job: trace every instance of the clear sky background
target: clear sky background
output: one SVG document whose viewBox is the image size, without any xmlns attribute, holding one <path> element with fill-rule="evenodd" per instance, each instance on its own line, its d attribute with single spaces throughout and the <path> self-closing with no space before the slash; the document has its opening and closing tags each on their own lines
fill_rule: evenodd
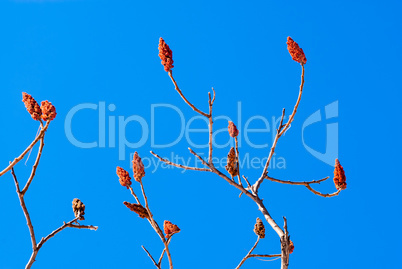
<svg viewBox="0 0 402 269">
<path fill-rule="evenodd" d="M 189 141 L 184 137 L 172 147 L 158 148 L 152 145 L 151 134 L 158 145 L 175 141 L 182 127 L 178 113 L 170 108 L 157 108 L 152 118 L 152 105 L 169 104 L 178 107 L 185 117 L 186 124 L 196 115 L 178 96 L 158 57 L 158 38 L 163 37 L 173 50 L 174 65 L 173 74 L 187 97 L 203 110 L 207 110 L 207 93 L 213 86 L 217 92 L 214 115 L 230 117 L 241 129 L 241 153 L 260 158 L 268 156 L 269 147 L 257 148 L 244 141 L 245 122 L 254 116 L 265 117 L 272 124 L 272 117 L 279 118 L 283 106 L 290 112 L 296 100 L 300 78 L 300 65 L 291 60 L 286 48 L 286 36 L 294 37 L 307 55 L 305 90 L 299 110 L 291 129 L 279 141 L 275 157 L 286 159 L 286 169 L 275 167 L 269 171 L 271 176 L 287 180 L 313 180 L 332 175 L 333 168 L 307 151 L 302 141 L 302 126 L 311 114 L 338 100 L 339 116 L 317 122 L 304 130 L 304 142 L 314 150 L 325 152 L 327 141 L 326 124 L 338 124 L 339 158 L 346 171 L 348 188 L 337 197 L 325 198 L 316 196 L 303 187 L 264 182 L 259 192 L 274 219 L 282 226 L 282 216 L 286 216 L 295 251 L 291 256 L 291 268 L 401 268 L 401 178 L 399 169 L 401 158 L 401 47 L 401 1 L 172 1 L 1 1 L 0 8 L 0 95 L 2 102 L 0 142 L 0 170 L 22 152 L 35 136 L 39 125 L 29 117 L 21 100 L 23 91 L 30 93 L 37 101 L 50 100 L 56 107 L 58 115 L 47 131 L 43 156 L 34 181 L 26 196 L 26 201 L 38 238 L 45 236 L 66 221 L 74 217 L 71 207 L 72 198 L 80 198 L 86 205 L 85 224 L 99 225 L 99 231 L 68 229 L 48 241 L 40 251 L 32 268 L 154 268 L 140 245 L 144 245 L 157 257 L 163 246 L 147 222 L 125 208 L 123 201 L 135 202 L 128 191 L 118 183 L 115 166 L 121 166 L 130 171 L 130 154 L 137 150 L 144 159 L 154 160 L 148 151 L 153 150 L 166 157 L 172 154 L 192 158 L 187 149 Z M 252 230 L 256 217 L 263 217 L 248 197 L 238 198 L 239 192 L 214 174 L 151 167 L 143 179 L 155 218 L 161 225 L 166 218 L 182 229 L 172 240 L 171 249 L 175 268 L 234 268 L 255 242 L 256 237 Z M 11 176 L 9 172 L 0 178 L 0 269 L 23 268 L 31 255 L 30 237 Z M 254 253 L 275 254 L 280 252 L 278 237 L 266 223 L 267 236 Z M 36 155 L 36 147 L 25 165 L 26 158 L 15 167 L 19 180 L 25 183 Z M 279 268 L 280 260 L 268 262 L 249 259 L 243 268 Z M 272 144 L 272 130 L 268 133 L 251 133 L 248 138 L 255 144 Z M 71 125 L 66 124 L 69 111 L 83 104 L 99 105 L 96 110 L 84 109 L 74 115 Z M 76 147 L 67 137 L 69 129 L 78 141 L 99 143 L 93 148 Z M 124 147 L 118 137 L 138 143 L 145 131 L 144 144 L 136 148 Z M 201 145 L 207 142 L 206 133 L 191 133 L 190 140 Z M 262 169 L 243 168 L 242 172 L 254 182 Z M 315 188 L 325 193 L 336 191 L 331 179 Z M 98 126 L 100 107 L 106 105 L 105 113 L 106 133 Z M 130 118 L 145 120 L 147 127 L 134 120 L 119 130 L 119 119 Z M 219 159 L 226 156 L 230 146 L 213 151 Z M 265 128 L 263 120 L 254 120 L 248 128 Z M 216 140 L 222 144 L 229 141 L 226 133 L 221 131 Z M 207 128 L 204 122 L 195 119 L 190 128 Z M 228 121 L 216 120 L 215 129 L 225 129 Z M 99 140 L 99 133 L 105 134 L 105 146 Z M 197 152 L 206 153 L 206 148 L 194 148 Z"/>
</svg>

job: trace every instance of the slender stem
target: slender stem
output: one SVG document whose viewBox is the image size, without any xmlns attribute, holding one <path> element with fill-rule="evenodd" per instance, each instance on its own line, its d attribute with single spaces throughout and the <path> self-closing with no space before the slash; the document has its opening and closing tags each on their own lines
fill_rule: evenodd
<svg viewBox="0 0 402 269">
<path fill-rule="evenodd" d="M 283 109 L 280 123 L 279 127 L 278 127 L 276 135 L 272 146 L 271 147 L 268 158 L 265 165 L 262 173 L 260 178 L 257 181 L 252 187 L 253 191 L 257 193 L 260 185 L 265 177 L 267 173 L 268 168 L 271 160 L 274 154 L 277 143 L 280 137 L 280 132 L 282 128 L 282 125 L 285 114 L 285 109 Z"/>
<path fill-rule="evenodd" d="M 324 197 L 331 197 L 336 196 L 340 193 L 341 189 L 339 189 L 335 192 L 330 194 L 324 194 L 313 189 L 310 185 L 313 184 L 319 184 L 324 181 L 330 178 L 328 177 L 326 177 L 319 180 L 307 181 L 300 182 L 286 181 L 277 179 L 267 176 L 266 175 L 266 179 L 271 180 L 271 181 L 285 184 L 296 185 L 300 185 L 304 186 L 310 190 L 312 192 L 317 195 Z"/>
<path fill-rule="evenodd" d="M 7 172 L 11 170 L 11 168 L 15 166 L 18 162 L 22 160 L 25 155 L 30 151 L 35 144 L 39 141 L 46 131 L 49 125 L 50 121 L 47 121 L 46 125 L 42 128 L 39 134 L 31 143 L 22 153 L 22 154 L 13 160 L 5 169 L 0 172 L 0 177 L 6 173 Z"/>
<path fill-rule="evenodd" d="M 249 256 L 250 258 L 265 257 L 269 258 L 272 257 L 281 257 L 281 254 L 267 254 L 269 255 L 265 254 L 250 254 Z"/>
<path fill-rule="evenodd" d="M 302 95 L 304 84 L 304 80 L 305 70 L 304 65 L 300 65 L 302 66 L 301 83 L 299 89 L 299 94 L 295 105 L 293 111 L 285 125 L 283 125 L 283 121 L 285 112 L 284 108 L 283 110 L 280 125 L 278 129 L 272 146 L 266 163 L 263 171 L 260 177 L 257 181 L 253 186 L 254 191 L 257 193 L 260 186 L 267 174 L 267 170 L 270 162 L 274 153 L 277 143 L 279 139 L 289 128 L 295 117 Z"/>
<path fill-rule="evenodd" d="M 141 247 L 142 247 L 144 251 L 145 251 L 152 261 L 157 268 L 160 269 L 160 265 L 157 264 L 153 257 L 147 249 L 142 245 Z"/>
<path fill-rule="evenodd" d="M 208 116 L 209 123 L 208 127 L 209 131 L 209 143 L 208 141 L 209 146 L 208 163 L 211 165 L 213 165 L 212 157 L 213 151 L 213 116 L 212 118 L 213 105 L 215 98 L 216 94 L 214 88 L 212 88 L 213 92 L 213 96 L 211 100 L 211 95 L 210 91 L 208 94 L 209 98 L 209 112 Z"/>
<path fill-rule="evenodd" d="M 197 108 L 190 102 L 187 99 L 183 94 L 177 84 L 173 77 L 171 69 L 168 73 L 168 74 L 172 81 L 174 85 L 176 90 L 180 95 L 185 102 L 195 111 L 200 114 L 206 117 L 209 117 L 209 115 L 204 112 L 203 112 Z"/>
<path fill-rule="evenodd" d="M 255 243 L 248 253 L 247 254 L 241 261 L 237 267 L 234 269 L 239 269 L 243 264 L 250 256 L 252 252 L 257 246 L 259 242 L 260 238 L 260 237 L 259 235 Z"/>
<path fill-rule="evenodd" d="M 35 162 L 32 168 L 31 174 L 25 186 L 21 192 L 24 195 L 28 189 L 36 173 L 37 168 L 41 157 L 44 145 L 45 145 L 44 142 L 45 133 L 44 132 L 40 140 L 40 144 Z"/>
<path fill-rule="evenodd" d="M 33 225 L 28 211 L 24 200 L 24 196 L 21 192 L 20 190 L 18 181 L 13 167 L 11 167 L 11 172 L 14 179 L 17 194 L 20 201 L 20 204 L 26 219 L 28 228 L 29 228 L 30 235 L 32 246 L 33 251 L 35 252 L 36 248 L 36 240 Z"/>
<path fill-rule="evenodd" d="M 330 178 L 328 177 L 326 177 L 319 180 L 307 181 L 300 182 L 288 181 L 278 179 L 268 176 L 266 176 L 266 180 L 267 179 L 274 182 L 286 184 L 295 185 L 302 185 L 315 184 L 319 184 L 324 181 Z"/>
<path fill-rule="evenodd" d="M 309 185 L 305 185 L 309 190 L 315 194 L 320 196 L 323 197 L 329 198 L 330 197 L 337 196 L 341 191 L 341 189 L 339 189 L 335 192 L 330 194 L 324 194 L 315 190 Z"/>
<path fill-rule="evenodd" d="M 293 111 L 284 127 L 281 132 L 280 135 L 283 135 L 287 130 L 290 126 L 290 125 L 293 121 L 297 111 L 302 95 L 304 84 L 305 80 L 304 79 L 305 69 L 303 64 L 300 66 L 302 66 L 301 83 L 299 87 L 299 94 L 295 105 Z"/>
<path fill-rule="evenodd" d="M 166 253 L 166 248 L 164 248 L 161 254 L 159 259 L 158 264 L 160 267 L 165 251 Z M 168 246 L 170 242 L 172 237 L 169 237 L 167 241 Z"/>
<path fill-rule="evenodd" d="M 141 205 L 141 203 L 137 196 L 134 192 L 134 191 L 130 185 L 129 188 L 131 192 L 131 193 L 139 205 Z"/>
<path fill-rule="evenodd" d="M 174 268 L 173 267 L 172 258 L 168 247 L 168 243 L 164 236 L 162 231 L 159 226 L 154 219 L 148 204 L 148 201 L 142 181 L 140 181 L 141 188 L 145 203 L 145 208 L 147 209 L 149 217 L 148 219 L 151 225 L 157 233 L 165 246 L 167 257 L 168 255 L 169 265 L 170 269 Z"/>
<path fill-rule="evenodd" d="M 187 166 L 175 163 L 172 162 L 168 160 L 161 157 L 157 154 L 152 151 L 149 152 L 152 154 L 161 161 L 169 165 L 184 169 L 189 170 L 203 171 L 207 171 L 210 172 L 211 170 L 206 168 L 202 168 L 192 167 Z"/>
</svg>

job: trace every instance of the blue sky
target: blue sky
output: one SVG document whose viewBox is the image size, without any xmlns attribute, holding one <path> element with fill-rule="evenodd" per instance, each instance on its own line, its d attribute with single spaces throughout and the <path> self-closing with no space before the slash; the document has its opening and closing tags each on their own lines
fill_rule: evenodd
<svg viewBox="0 0 402 269">
<path fill-rule="evenodd" d="M 286 49 L 286 39 L 289 35 L 300 44 L 307 56 L 305 92 L 293 126 L 279 141 L 275 158 L 286 162 L 286 167 L 272 167 L 270 176 L 288 180 L 311 180 L 333 175 L 333 167 L 310 153 L 305 145 L 323 154 L 327 146 L 338 141 L 337 154 L 346 172 L 348 188 L 337 197 L 328 199 L 316 196 L 303 187 L 264 182 L 260 194 L 274 219 L 282 226 L 282 216 L 286 216 L 295 251 L 291 256 L 291 268 L 397 268 L 402 266 L 400 259 L 401 186 L 399 168 L 401 145 L 400 131 L 401 67 L 401 3 L 396 1 L 253 1 L 247 4 L 243 1 L 2 1 L 0 5 L 0 83 L 2 104 L 0 142 L 0 170 L 32 141 L 38 128 L 21 103 L 23 90 L 38 100 L 49 100 L 55 105 L 58 114 L 47 132 L 43 156 L 34 181 L 26 196 L 26 201 L 38 238 L 45 236 L 66 221 L 72 220 L 71 200 L 78 197 L 86 204 L 86 224 L 99 225 L 99 231 L 68 229 L 49 240 L 39 252 L 34 268 L 154 268 L 140 246 L 144 245 L 157 257 L 163 246 L 149 224 L 124 207 L 123 201 L 135 202 L 128 191 L 119 185 L 115 170 L 118 165 L 130 171 L 130 154 L 136 151 L 148 162 L 154 160 L 148 151 L 153 150 L 163 156 L 183 156 L 187 162 L 189 140 L 198 146 L 207 143 L 206 133 L 193 133 L 170 146 L 157 148 L 156 144 L 165 145 L 177 139 L 181 131 L 207 127 L 179 97 L 160 63 L 157 47 L 159 37 L 163 37 L 173 50 L 174 76 L 187 97 L 203 110 L 207 110 L 207 93 L 213 86 L 217 93 L 214 109 L 216 131 L 227 128 L 227 116 L 240 126 L 242 143 L 240 152 L 258 160 L 268 155 L 269 147 L 258 148 L 247 142 L 244 133 L 246 122 L 254 117 L 247 128 L 261 129 L 279 117 L 283 106 L 290 113 L 296 99 L 300 80 L 300 66 L 292 61 Z M 256 218 L 262 215 L 247 197 L 238 198 L 238 191 L 214 174 L 157 168 L 151 165 L 146 171 L 144 182 L 155 218 L 161 225 L 166 218 L 178 225 L 182 231 L 174 236 L 171 247 L 175 268 L 234 268 L 255 242 L 256 237 L 252 230 Z M 0 206 L 2 217 L 0 224 L 0 269 L 23 268 L 31 255 L 29 235 L 11 175 L 8 173 L 0 178 Z M 254 252 L 262 254 L 279 254 L 279 239 L 266 223 L 267 235 Z M 14 168 L 22 183 L 28 177 L 36 152 L 36 147 L 25 165 L 26 158 Z M 272 131 L 249 133 L 248 141 L 255 145 L 272 144 Z M 242 268 L 279 268 L 280 261 L 265 262 L 249 259 Z M 337 101 L 338 117 L 325 119 L 325 107 Z M 303 129 L 303 123 L 318 110 L 323 120 Z M 261 174 L 261 169 L 249 167 L 241 170 L 252 181 Z M 80 142 L 96 142 L 96 146 L 89 148 L 78 147 L 68 135 L 69 131 Z M 316 187 L 323 192 L 334 192 L 332 179 Z M 214 150 L 215 157 L 224 158 L 229 150 L 229 146 Z M 216 135 L 217 144 L 225 144 L 229 141 L 225 131 Z M 326 128 L 331 124 L 338 127 L 338 132 L 329 134 Z M 133 148 L 123 145 L 127 141 L 138 145 Z M 208 151 L 203 147 L 194 149 L 200 153 Z M 72 115 L 74 109 L 85 108 Z"/>
</svg>

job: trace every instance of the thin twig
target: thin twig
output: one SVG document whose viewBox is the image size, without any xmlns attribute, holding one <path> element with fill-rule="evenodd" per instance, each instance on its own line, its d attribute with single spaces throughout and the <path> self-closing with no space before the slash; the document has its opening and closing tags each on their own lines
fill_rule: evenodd
<svg viewBox="0 0 402 269">
<path fill-rule="evenodd" d="M 22 153 L 22 154 L 13 160 L 5 169 L 0 172 L 0 177 L 10 170 L 11 170 L 11 168 L 15 166 L 18 162 L 22 160 L 23 158 L 38 141 L 39 141 L 46 131 L 49 125 L 50 121 L 47 121 L 46 125 L 43 127 L 39 134 L 31 143 Z"/>
<path fill-rule="evenodd" d="M 70 221 L 66 223 L 64 222 L 62 226 L 52 232 L 47 236 L 46 237 L 41 239 L 37 246 L 37 252 L 42 247 L 44 243 L 46 243 L 49 239 L 53 237 L 58 233 L 62 231 L 63 229 L 68 228 L 73 228 L 84 229 L 95 230 L 95 232 L 98 228 L 97 226 L 87 225 L 74 224 L 74 222 L 77 222 L 81 216 L 79 214 L 79 216 Z"/>
<path fill-rule="evenodd" d="M 24 195 L 28 189 L 36 173 L 37 168 L 41 157 L 44 145 L 45 145 L 44 142 L 45 133 L 44 132 L 40 140 L 40 144 L 35 162 L 32 168 L 31 174 L 25 186 L 21 192 Z"/>
<path fill-rule="evenodd" d="M 317 191 L 313 189 L 310 185 L 306 185 L 307 188 L 312 192 L 317 195 L 328 198 L 329 197 L 337 196 L 341 191 L 341 189 L 339 189 L 335 192 L 330 194 L 324 194 Z"/>
<path fill-rule="evenodd" d="M 130 186 L 128 186 L 131 192 L 131 193 L 139 205 L 141 205 L 141 203 L 134 191 L 132 187 Z"/>
<path fill-rule="evenodd" d="M 185 102 L 195 111 L 200 114 L 206 117 L 209 117 L 209 115 L 204 112 L 203 112 L 197 108 L 190 102 L 187 99 L 183 94 L 173 77 L 171 69 L 168 73 L 168 74 L 172 81 L 174 85 L 176 90 L 180 95 Z"/>
<path fill-rule="evenodd" d="M 198 158 L 202 163 L 203 164 L 208 167 L 212 170 L 211 166 L 200 156 L 196 153 L 189 147 L 190 148 L 188 148 L 190 152 Z"/>
<path fill-rule="evenodd" d="M 36 247 L 36 240 L 33 225 L 28 211 L 24 200 L 24 196 L 21 192 L 20 190 L 18 181 L 13 166 L 11 166 L 11 172 L 15 183 L 16 189 L 17 194 L 20 201 L 20 204 L 26 219 L 28 228 L 29 228 L 30 235 L 32 246 L 33 251 L 35 251 Z"/>
<path fill-rule="evenodd" d="M 154 219 L 148 204 L 148 200 L 145 191 L 142 181 L 140 181 L 141 188 L 145 203 L 145 207 L 147 211 L 149 216 L 148 221 L 149 221 L 151 225 L 159 236 L 165 247 L 166 253 L 168 257 L 170 269 L 174 268 L 173 267 L 173 264 L 171 255 L 169 250 L 167 241 L 164 236 L 162 231 L 157 223 Z"/>
<path fill-rule="evenodd" d="M 160 267 L 156 262 L 153 257 L 147 249 L 142 245 L 141 247 L 142 247 L 144 251 L 145 251 L 152 261 L 157 268 L 160 269 Z"/>
<path fill-rule="evenodd" d="M 328 177 L 326 177 L 319 180 L 307 181 L 299 182 L 291 181 L 287 181 L 278 179 L 268 176 L 265 177 L 265 178 L 271 181 L 279 183 L 294 185 L 304 185 L 315 184 L 319 184 L 324 181 L 328 179 L 330 178 Z"/>
<path fill-rule="evenodd" d="M 237 267 L 234 269 L 239 269 L 243 264 L 250 256 L 252 252 L 257 246 L 259 242 L 260 238 L 260 236 L 258 236 L 256 241 L 252 248 L 250 250 L 247 254 L 241 261 Z"/>
<path fill-rule="evenodd" d="M 161 264 L 165 251 L 166 253 L 166 248 L 164 248 L 160 256 L 158 263 L 159 266 L 161 266 Z M 168 246 L 170 242 L 172 237 L 170 237 L 168 238 L 166 243 L 167 243 Z"/>
<path fill-rule="evenodd" d="M 283 109 L 279 128 L 277 129 L 277 133 L 276 135 L 272 146 L 266 163 L 263 171 L 260 177 L 253 186 L 255 193 L 257 193 L 260 186 L 267 174 L 267 169 L 268 171 L 269 164 L 272 158 L 278 141 L 281 136 L 289 129 L 290 125 L 293 121 L 299 105 L 302 95 L 304 84 L 304 79 L 305 69 L 303 63 L 302 66 L 301 83 L 299 89 L 299 94 L 295 105 L 293 111 L 285 125 L 283 125 L 283 121 L 285 113 L 285 109 Z"/>
<path fill-rule="evenodd" d="M 175 163 L 172 162 L 168 160 L 161 157 L 157 154 L 152 151 L 149 152 L 152 154 L 161 161 L 169 165 L 184 169 L 188 170 L 205 171 L 210 172 L 211 170 L 206 168 L 202 168 L 192 167 L 187 166 Z"/>
<path fill-rule="evenodd" d="M 209 146 L 208 163 L 211 165 L 213 165 L 212 157 L 213 151 L 213 119 L 212 115 L 213 109 L 213 105 L 215 98 L 216 94 L 214 88 L 212 88 L 213 92 L 213 96 L 211 101 L 211 95 L 210 91 L 208 94 L 209 98 L 208 105 L 209 103 L 209 112 L 208 116 L 209 123 L 208 127 L 209 131 L 209 143 L 208 141 Z"/>
<path fill-rule="evenodd" d="M 261 254 L 250 254 L 249 256 L 250 258 L 254 257 L 252 258 L 263 257 L 269 258 L 274 257 L 281 257 L 281 254 L 267 254 L 269 255 Z"/>
</svg>

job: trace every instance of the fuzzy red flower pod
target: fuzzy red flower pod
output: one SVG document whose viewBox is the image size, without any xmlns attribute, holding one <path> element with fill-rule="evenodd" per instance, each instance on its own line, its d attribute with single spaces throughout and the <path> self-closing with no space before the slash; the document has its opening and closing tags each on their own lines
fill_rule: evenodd
<svg viewBox="0 0 402 269">
<path fill-rule="evenodd" d="M 343 190 L 346 189 L 347 185 L 346 182 L 346 178 L 343 167 L 341 165 L 338 159 L 336 159 L 334 173 L 334 178 L 333 178 L 336 188 L 339 189 Z"/>
<path fill-rule="evenodd" d="M 49 103 L 46 99 L 46 101 L 42 101 L 41 104 L 42 116 L 41 116 L 44 121 L 52 121 L 56 116 L 57 115 L 56 110 L 54 106 L 50 101 Z"/>
<path fill-rule="evenodd" d="M 237 159 L 236 156 L 235 150 L 232 146 L 228 154 L 227 159 L 227 164 L 225 167 L 226 169 L 232 177 L 234 177 L 238 175 Z"/>
<path fill-rule="evenodd" d="M 117 176 L 118 174 L 120 184 L 128 189 L 131 184 L 132 184 L 131 179 L 128 172 L 122 168 L 121 167 L 117 167 L 116 172 Z"/>
<path fill-rule="evenodd" d="M 141 182 L 143 176 L 144 177 L 145 175 L 144 166 L 141 159 L 138 154 L 139 153 L 135 152 L 134 155 L 132 163 L 133 164 L 133 168 L 134 178 L 137 182 Z"/>
<path fill-rule="evenodd" d="M 164 70 L 167 72 L 169 72 L 174 66 L 173 67 L 172 51 L 162 38 L 160 38 L 159 43 L 158 50 L 159 48 L 159 56 L 161 60 L 162 65 L 164 66 Z"/>
<path fill-rule="evenodd" d="M 149 216 L 148 212 L 142 205 L 130 203 L 125 201 L 124 200 L 123 204 L 132 211 L 136 213 L 142 218 L 149 218 Z"/>
<path fill-rule="evenodd" d="M 166 235 L 165 237 L 167 238 L 171 236 L 176 233 L 180 232 L 180 228 L 177 225 L 173 224 L 169 221 L 165 220 L 164 223 L 164 231 Z"/>
<path fill-rule="evenodd" d="M 85 215 L 85 205 L 77 198 L 75 198 L 72 203 L 73 211 L 75 215 L 75 217 L 79 219 L 80 220 L 85 220 L 84 216 L 82 215 Z"/>
<path fill-rule="evenodd" d="M 35 99 L 30 95 L 24 92 L 23 93 L 22 92 L 23 96 L 22 102 L 23 101 L 26 108 L 29 113 L 34 120 L 40 120 L 42 113 L 41 109 Z"/>
<path fill-rule="evenodd" d="M 233 137 L 233 138 L 238 136 L 239 132 L 235 124 L 231 121 L 229 121 L 228 131 L 230 136 Z"/>
<path fill-rule="evenodd" d="M 256 221 L 256 223 L 254 227 L 254 231 L 256 235 L 263 239 L 264 237 L 265 239 L 265 228 L 263 223 L 261 219 L 259 218 L 257 218 Z"/>
<path fill-rule="evenodd" d="M 295 41 L 290 37 L 288 37 L 287 40 L 287 48 L 293 60 L 303 65 L 306 64 L 307 59 L 303 51 Z"/>
<path fill-rule="evenodd" d="M 289 254 L 292 254 L 294 250 L 294 244 L 290 239 L 289 246 Z"/>
</svg>

